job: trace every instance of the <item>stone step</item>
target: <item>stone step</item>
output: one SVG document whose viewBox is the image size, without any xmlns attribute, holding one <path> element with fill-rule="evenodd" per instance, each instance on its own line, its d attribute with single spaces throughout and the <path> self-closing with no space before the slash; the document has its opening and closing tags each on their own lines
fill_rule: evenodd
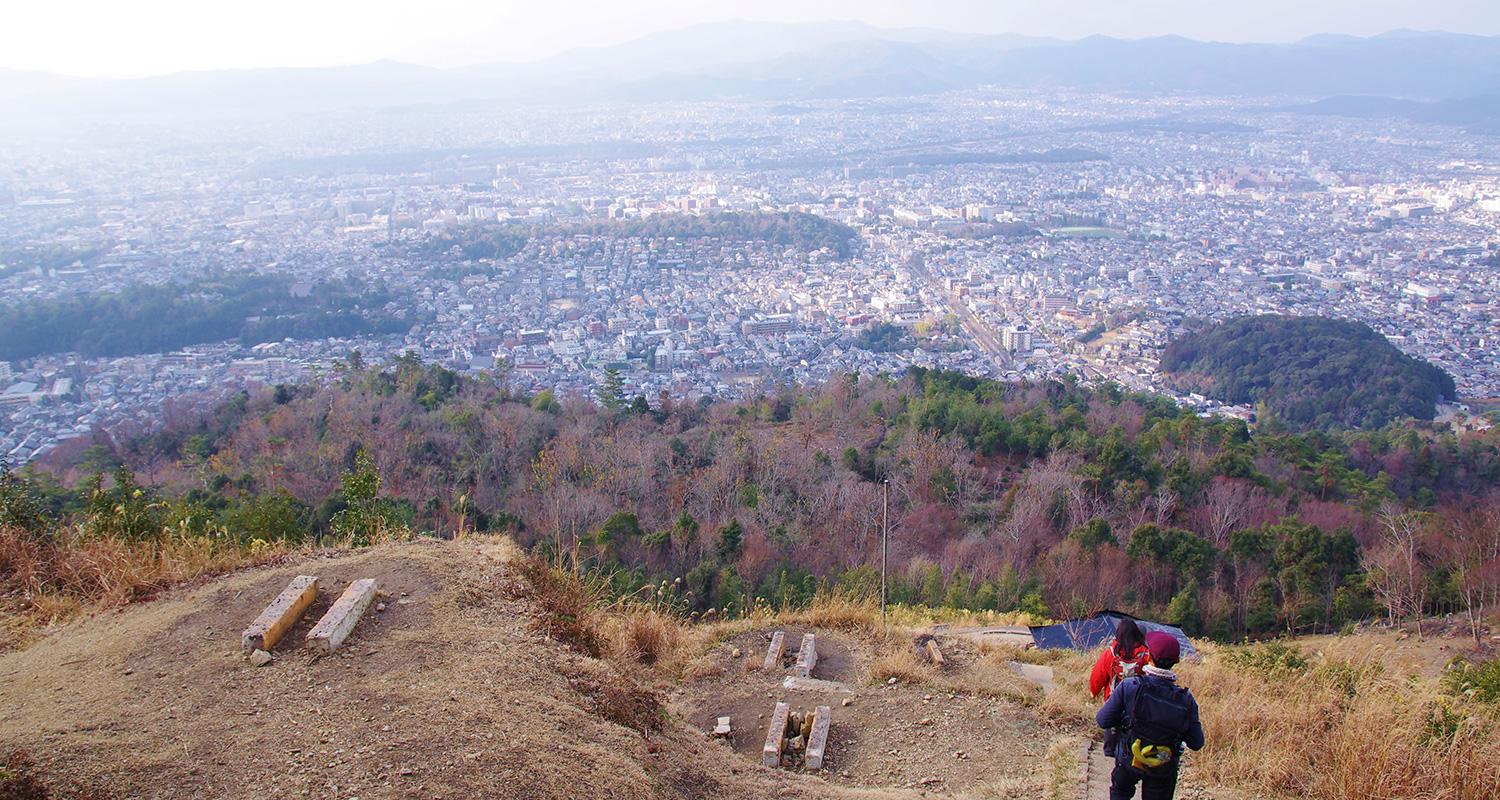
<svg viewBox="0 0 1500 800">
<path fill-rule="evenodd" d="M 372 604 L 377 592 L 376 581 L 372 579 L 360 579 L 350 584 L 334 604 L 307 635 L 307 644 L 309 648 L 331 652 L 338 649 L 354 629 L 360 619 Z"/>
<path fill-rule="evenodd" d="M 287 586 L 242 633 L 242 648 L 249 653 L 258 650 L 269 651 L 288 630 L 295 625 L 318 595 L 317 576 L 302 575 L 294 578 Z"/>
<path fill-rule="evenodd" d="M 827 706 L 817 706 L 815 717 L 811 733 L 808 739 L 805 755 L 805 767 L 810 770 L 821 769 L 825 756 L 827 741 L 831 724 L 831 709 Z"/>
<path fill-rule="evenodd" d="M 779 767 L 790 711 L 789 704 L 784 702 L 777 702 L 768 729 L 767 737 L 763 750 L 763 764 L 767 767 Z"/>
<path fill-rule="evenodd" d="M 808 633 L 803 636 L 795 669 L 795 676 L 806 678 L 810 677 L 817 660 L 817 655 L 815 641 L 815 634 Z"/>
<path fill-rule="evenodd" d="M 773 633 L 764 664 L 764 671 L 780 671 L 782 658 L 785 650 L 785 634 L 782 630 Z"/>
</svg>

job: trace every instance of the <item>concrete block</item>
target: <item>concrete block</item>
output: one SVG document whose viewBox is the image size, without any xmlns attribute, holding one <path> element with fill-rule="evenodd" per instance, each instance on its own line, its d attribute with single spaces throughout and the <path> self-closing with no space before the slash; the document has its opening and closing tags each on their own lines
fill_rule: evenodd
<svg viewBox="0 0 1500 800">
<path fill-rule="evenodd" d="M 717 718 L 717 723 L 713 733 L 714 737 L 730 738 L 732 734 L 729 716 L 722 716 Z"/>
<path fill-rule="evenodd" d="M 814 634 L 810 633 L 804 635 L 802 641 L 795 670 L 795 674 L 799 677 L 811 677 L 812 672 L 816 665 L 817 657 Z"/>
<path fill-rule="evenodd" d="M 353 630 L 361 617 L 372 604 L 377 592 L 375 579 L 361 579 L 350 584 L 334 604 L 307 635 L 307 647 L 331 652 L 339 647 Z"/>
<path fill-rule="evenodd" d="M 831 724 L 831 709 L 827 706 L 817 706 L 811 732 L 807 741 L 805 756 L 805 767 L 810 770 L 821 769 L 825 756 L 828 737 Z"/>
<path fill-rule="evenodd" d="M 288 585 L 245 630 L 242 635 L 242 646 L 245 651 L 263 650 L 269 651 L 275 644 L 301 617 L 318 595 L 317 576 L 302 575 L 293 579 Z"/>
<path fill-rule="evenodd" d="M 945 660 L 936 640 L 929 639 L 926 644 L 926 648 L 929 656 L 933 664 L 938 667 L 944 666 Z"/>
<path fill-rule="evenodd" d="M 784 702 L 778 702 L 775 707 L 773 715 L 769 723 L 767 736 L 763 751 L 763 764 L 767 767 L 779 767 L 790 711 L 789 704 Z"/>
<path fill-rule="evenodd" d="M 782 630 L 773 633 L 764 664 L 764 671 L 781 671 L 781 662 L 785 648 L 785 634 Z"/>
</svg>

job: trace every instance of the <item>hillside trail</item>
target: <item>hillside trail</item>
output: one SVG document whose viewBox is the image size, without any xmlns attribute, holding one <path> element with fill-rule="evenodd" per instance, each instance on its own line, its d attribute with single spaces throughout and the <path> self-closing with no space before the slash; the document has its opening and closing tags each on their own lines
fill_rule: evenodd
<svg viewBox="0 0 1500 800">
<path fill-rule="evenodd" d="M 766 631 L 749 631 L 706 645 L 681 681 L 582 655 L 536 631 L 537 610 L 510 561 L 517 552 L 508 540 L 421 540 L 360 550 L 305 553 L 78 620 L 21 651 L 0 654 L 0 753 L 24 748 L 51 781 L 106 790 L 116 798 L 567 798 L 689 798 L 1027 798 L 1053 795 L 1046 752 L 1063 737 L 1079 738 L 1081 721 L 1052 719 L 1018 695 L 970 690 L 981 667 L 984 682 L 1025 681 L 975 643 L 948 646 L 948 685 L 871 681 L 875 647 L 852 631 L 817 630 L 822 658 L 813 677 L 843 682 L 848 690 L 806 693 L 784 690 L 781 677 L 747 666 L 764 658 Z M 774 701 L 785 699 L 803 708 L 829 704 L 834 718 L 824 770 L 804 774 L 761 766 L 760 750 Z M 240 648 L 240 632 L 295 575 L 319 575 L 320 599 L 273 651 L 275 661 L 252 668 Z M 376 578 L 385 610 L 371 610 L 339 653 L 321 656 L 300 646 L 307 631 L 350 581 Z M 648 682 L 665 697 L 659 730 L 639 729 L 613 721 Z M 732 715 L 736 734 L 728 744 L 708 738 L 717 715 Z"/>
<path fill-rule="evenodd" d="M 49 779 L 107 791 L 119 798 L 632 798 L 874 797 L 805 777 L 753 765 L 675 719 L 646 734 L 603 718 L 612 699 L 632 691 L 610 663 L 584 657 L 533 631 L 534 606 L 521 597 L 503 545 L 421 540 L 357 551 L 297 555 L 281 565 L 245 571 L 76 622 L 23 651 L 0 654 L 0 751 L 24 748 Z M 320 600 L 274 649 L 275 662 L 251 668 L 240 648 L 240 631 L 298 573 L 320 576 Z M 369 613 L 340 652 L 322 657 L 300 646 L 306 631 L 349 582 L 375 577 L 386 609 Z"/>
</svg>

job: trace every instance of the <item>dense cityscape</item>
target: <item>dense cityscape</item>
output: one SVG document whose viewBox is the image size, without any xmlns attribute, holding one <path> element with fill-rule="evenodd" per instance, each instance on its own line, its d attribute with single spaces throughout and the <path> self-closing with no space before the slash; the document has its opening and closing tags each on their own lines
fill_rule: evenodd
<svg viewBox="0 0 1500 800">
<path fill-rule="evenodd" d="M 356 320 L 350 335 L 202 338 L 169 352 L 27 352 L 0 366 L 0 452 L 16 464 L 95 431 L 151 429 L 169 408 L 203 407 L 245 389 L 328 375 L 354 354 L 375 365 L 405 354 L 532 391 L 591 399 L 613 374 L 629 399 L 743 398 L 787 382 L 817 383 L 848 372 L 900 374 L 914 364 L 1009 380 L 1070 376 L 1167 394 L 1206 413 L 1251 414 L 1172 389 L 1157 374 L 1160 351 L 1175 337 L 1210 322 L 1247 314 L 1319 315 L 1362 320 L 1406 352 L 1449 371 L 1465 404 L 1500 397 L 1500 238 L 1500 164 L 1490 138 L 1447 125 L 1292 114 L 1279 98 L 1169 98 L 968 90 L 910 100 L 686 103 L 493 112 L 461 107 L 383 114 L 335 112 L 298 118 L 161 128 L 105 126 L 45 136 L 14 134 L 0 148 L 0 303 L 12 310 L 115 294 L 140 286 L 181 287 L 182 302 L 214 302 L 201 281 L 229 273 L 273 276 L 294 299 L 333 285 L 353 295 Z M 805 247 L 748 235 L 663 235 L 643 221 L 724 215 L 814 215 L 851 237 L 843 247 Z M 476 245 L 497 232 L 510 247 Z"/>
</svg>

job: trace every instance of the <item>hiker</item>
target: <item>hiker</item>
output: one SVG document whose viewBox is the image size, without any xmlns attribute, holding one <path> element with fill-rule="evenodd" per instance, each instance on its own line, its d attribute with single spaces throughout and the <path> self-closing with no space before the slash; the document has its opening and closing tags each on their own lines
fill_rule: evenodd
<svg viewBox="0 0 1500 800">
<path fill-rule="evenodd" d="M 1089 683 L 1091 695 L 1096 698 L 1103 697 L 1106 701 L 1114 687 L 1123 679 L 1140 675 L 1143 667 L 1149 660 L 1149 650 L 1146 645 L 1144 634 L 1132 618 L 1122 618 L 1118 625 L 1114 641 L 1102 652 L 1091 673 Z M 1108 754 L 1113 754 L 1118 731 L 1113 728 L 1105 730 L 1104 751 Z"/>
<path fill-rule="evenodd" d="M 1151 632 L 1145 638 L 1150 657 L 1140 676 L 1122 680 L 1096 715 L 1096 723 L 1103 729 L 1118 728 L 1120 732 L 1110 753 L 1115 759 L 1109 800 L 1129 800 L 1134 797 L 1137 784 L 1141 785 L 1142 800 L 1170 800 L 1174 795 L 1183 746 L 1199 751 L 1205 743 L 1196 701 L 1189 690 L 1176 684 L 1177 676 L 1172 670 L 1181 656 L 1178 641 L 1167 633 Z"/>
<path fill-rule="evenodd" d="M 1108 699 L 1112 689 L 1124 678 L 1137 676 L 1150 657 L 1144 635 L 1133 619 L 1123 618 L 1119 623 L 1114 641 L 1102 652 L 1091 673 L 1089 685 L 1092 697 Z"/>
</svg>

